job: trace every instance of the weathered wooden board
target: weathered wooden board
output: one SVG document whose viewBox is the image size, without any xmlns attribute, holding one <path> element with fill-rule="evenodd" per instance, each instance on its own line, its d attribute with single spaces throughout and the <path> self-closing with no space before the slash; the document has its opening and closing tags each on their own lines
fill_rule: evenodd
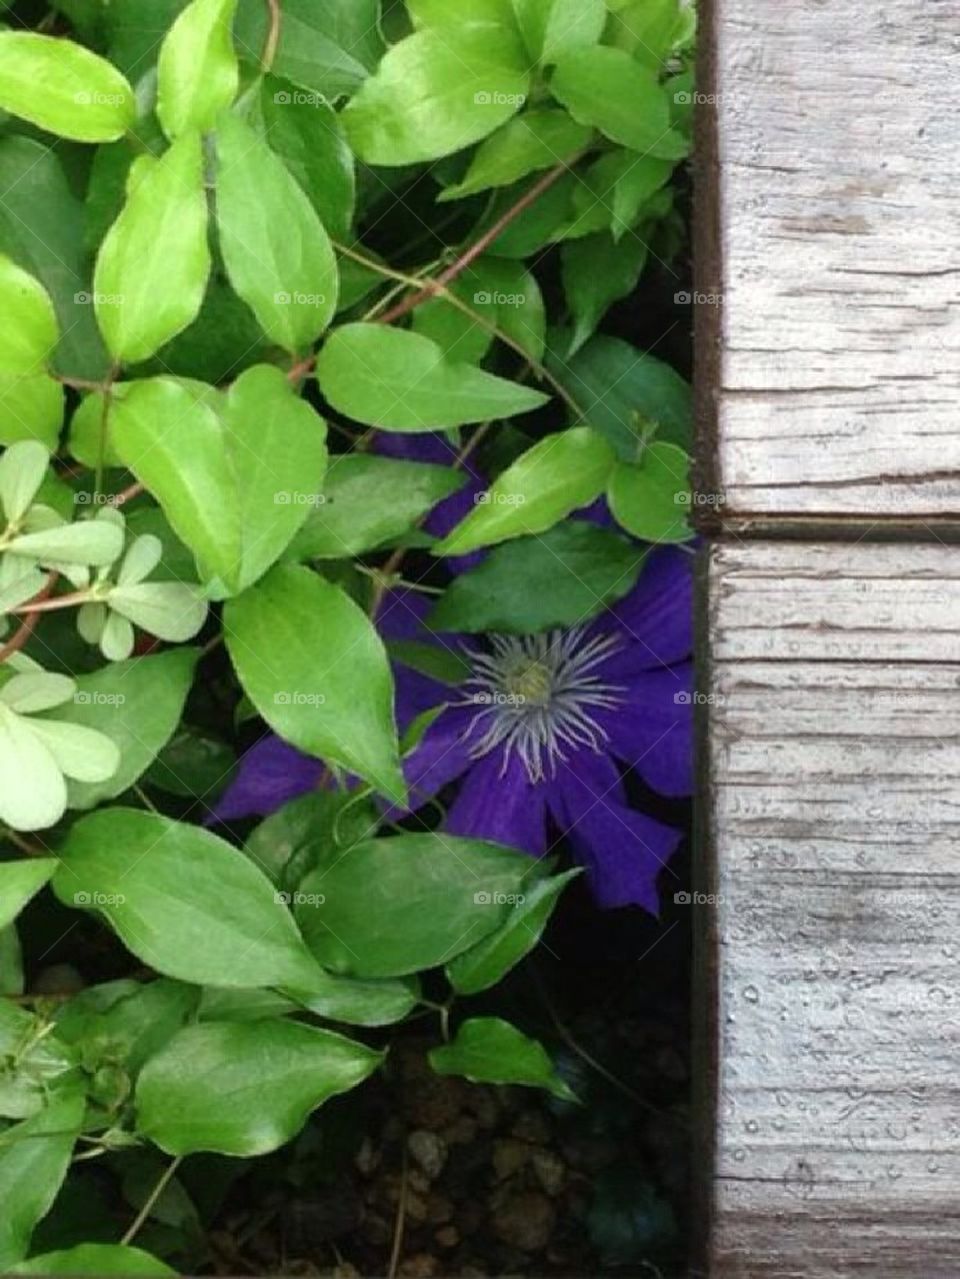
<svg viewBox="0 0 960 1279">
<path fill-rule="evenodd" d="M 700 350 L 707 405 L 705 431 L 715 464 L 708 488 L 725 496 L 725 517 L 854 516 L 866 521 L 929 516 L 960 517 L 960 205 L 958 187 L 960 12 L 956 0 L 712 0 L 703 7 L 705 53 L 699 88 L 715 100 L 701 108 Z"/>
<path fill-rule="evenodd" d="M 710 1275 L 743 1279 L 867 1276 L 889 1279 L 956 1279 L 960 1267 L 960 551 L 940 546 L 759 543 L 713 546 L 709 561 L 708 817 L 714 904 L 702 903 L 713 979 L 715 1100 Z"/>
</svg>

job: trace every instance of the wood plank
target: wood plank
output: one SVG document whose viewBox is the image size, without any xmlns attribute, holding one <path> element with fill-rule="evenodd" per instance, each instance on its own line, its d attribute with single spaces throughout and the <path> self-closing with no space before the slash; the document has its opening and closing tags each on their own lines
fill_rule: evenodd
<svg viewBox="0 0 960 1279">
<path fill-rule="evenodd" d="M 820 515 L 884 521 L 907 517 L 960 517 L 960 436 L 955 423 L 960 385 L 960 152 L 960 95 L 956 94 L 958 15 L 956 0 L 849 0 L 842 4 L 796 0 L 711 0 L 706 9 L 700 89 L 716 99 L 701 108 L 700 292 L 721 294 L 722 307 L 699 304 L 701 383 L 714 474 L 702 487 L 724 495 L 726 518 Z"/>
<path fill-rule="evenodd" d="M 714 979 L 716 1116 L 709 1274 L 740 1279 L 874 1276 L 880 1279 L 952 1279 L 960 1272 L 960 760 L 960 556 L 940 546 L 820 546 L 762 543 L 713 547 L 708 568 L 712 656 L 709 676 L 708 807 L 713 864 L 706 888 L 719 902 L 702 906 Z"/>
</svg>

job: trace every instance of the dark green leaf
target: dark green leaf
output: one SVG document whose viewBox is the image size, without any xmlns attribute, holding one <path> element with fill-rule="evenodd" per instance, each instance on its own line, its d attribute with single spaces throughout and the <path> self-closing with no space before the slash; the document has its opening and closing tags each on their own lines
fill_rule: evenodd
<svg viewBox="0 0 960 1279">
<path fill-rule="evenodd" d="M 27 903 L 50 879 L 56 868 L 56 860 L 52 858 L 34 858 L 27 860 L 0 863 L 0 931 L 13 922 Z"/>
<path fill-rule="evenodd" d="M 439 201 L 458 199 L 489 188 L 510 185 L 541 169 L 550 168 L 562 161 L 570 159 L 585 147 L 593 135 L 593 130 L 574 121 L 566 111 L 554 108 L 537 108 L 512 119 L 480 144 L 464 180 L 440 192 Z"/>
<path fill-rule="evenodd" d="M 222 1023 L 208 1022 L 183 1029 L 142 1070 L 136 1090 L 137 1119 L 140 1132 L 168 1153 L 176 1155 L 205 1151 L 237 1156 L 262 1155 L 283 1145 L 299 1132 L 311 1111 L 333 1096 L 351 1090 L 378 1068 L 383 1055 L 334 1033 L 295 1022 L 276 1020 Z"/>
<path fill-rule="evenodd" d="M 472 1018 L 461 1025 L 453 1042 L 434 1049 L 429 1054 L 430 1064 L 439 1075 L 463 1075 L 473 1082 L 532 1086 L 545 1089 L 562 1100 L 573 1101 L 578 1100 L 557 1072 L 547 1052 L 538 1041 L 525 1035 L 507 1022 L 497 1018 Z"/>
<path fill-rule="evenodd" d="M 628 593 L 635 582 L 646 553 L 612 532 L 584 522 L 568 521 L 537 537 L 520 539 L 495 549 L 482 565 L 455 579 L 428 619 L 432 628 L 441 631 L 531 633 L 555 627 L 568 627 L 586 620 Z M 530 589 L 531 581 L 538 584 L 536 591 Z"/>
<path fill-rule="evenodd" d="M 401 976 L 444 963 L 502 925 L 535 865 L 526 855 L 486 842 L 430 833 L 370 840 L 324 861 L 304 879 L 296 914 L 308 944 L 321 963 L 334 971 L 369 977 Z"/>
<path fill-rule="evenodd" d="M 330 102 L 357 89 L 375 65 L 383 49 L 379 28 L 379 0 L 325 0 L 321 6 L 314 0 L 284 0 L 279 46 L 273 64 L 274 73 L 317 95 L 317 100 Z M 244 60 L 258 65 L 266 42 L 269 20 L 268 7 L 260 0 L 240 0 L 235 29 L 238 50 Z"/>
<path fill-rule="evenodd" d="M 618 242 L 604 232 L 565 245 L 562 253 L 564 289 L 575 325 L 568 358 L 572 357 L 593 334 L 611 305 L 635 290 L 647 258 L 647 246 L 638 236 L 628 235 Z"/>
<path fill-rule="evenodd" d="M 131 1077 L 135 1076 L 145 1062 L 167 1042 L 195 1013 L 199 1000 L 198 988 L 181 982 L 162 978 L 146 983 L 129 980 L 120 980 L 87 988 L 62 1005 L 56 1016 L 56 1035 L 63 1042 L 76 1047 L 88 1069 L 107 1061 L 121 1068 Z"/>
<path fill-rule="evenodd" d="M 650 542 L 685 542 L 694 535 L 689 523 L 690 502 L 689 459 L 683 450 L 671 444 L 655 440 L 643 453 L 637 464 L 619 463 L 611 475 L 608 497 L 611 510 L 620 525 L 634 536 Z"/>
</svg>

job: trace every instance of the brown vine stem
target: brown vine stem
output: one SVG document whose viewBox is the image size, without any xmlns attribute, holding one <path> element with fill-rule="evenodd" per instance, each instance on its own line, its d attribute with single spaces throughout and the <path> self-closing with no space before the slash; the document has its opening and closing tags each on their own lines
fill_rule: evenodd
<svg viewBox="0 0 960 1279">
<path fill-rule="evenodd" d="M 492 243 L 524 212 L 530 207 L 566 173 L 574 166 L 581 155 L 577 154 L 553 167 L 545 174 L 523 195 L 481 236 L 435 279 L 429 282 L 417 293 L 403 300 L 380 317 L 381 323 L 393 323 L 436 295 L 437 291 L 452 282 L 489 248 Z"/>
<path fill-rule="evenodd" d="M 38 623 L 41 613 L 35 612 L 26 618 L 12 638 L 0 649 L 0 664 L 8 660 L 10 656 L 19 651 L 25 646 Z M 33 599 L 33 604 L 39 604 L 49 598 L 55 587 L 60 574 L 51 570 L 44 585 Z"/>
<path fill-rule="evenodd" d="M 266 0 L 269 13 L 269 26 L 261 58 L 261 68 L 265 73 L 271 70 L 276 57 L 281 33 L 282 15 L 280 0 Z"/>
<path fill-rule="evenodd" d="M 131 1225 L 120 1240 L 121 1245 L 129 1245 L 147 1220 L 153 1208 L 160 1197 L 182 1161 L 183 1155 L 175 1157 L 160 1177 Z"/>
</svg>

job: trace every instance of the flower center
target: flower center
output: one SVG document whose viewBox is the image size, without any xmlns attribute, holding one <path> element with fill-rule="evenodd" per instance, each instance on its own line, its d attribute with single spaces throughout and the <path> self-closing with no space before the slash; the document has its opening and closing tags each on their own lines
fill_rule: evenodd
<svg viewBox="0 0 960 1279">
<path fill-rule="evenodd" d="M 586 747 L 599 753 L 608 737 L 594 712 L 616 707 L 622 702 L 623 687 L 603 681 L 601 669 L 619 643 L 618 635 L 595 636 L 586 640 L 583 626 L 531 636 L 491 635 L 489 651 L 468 651 L 474 671 L 463 687 L 464 697 L 459 704 L 477 708 L 463 738 L 472 740 L 470 758 L 478 759 L 501 747 L 504 755 L 500 775 L 504 775 L 515 752 L 532 783 L 538 783 L 556 772 L 557 763 L 565 761 L 570 750 Z"/>
</svg>

